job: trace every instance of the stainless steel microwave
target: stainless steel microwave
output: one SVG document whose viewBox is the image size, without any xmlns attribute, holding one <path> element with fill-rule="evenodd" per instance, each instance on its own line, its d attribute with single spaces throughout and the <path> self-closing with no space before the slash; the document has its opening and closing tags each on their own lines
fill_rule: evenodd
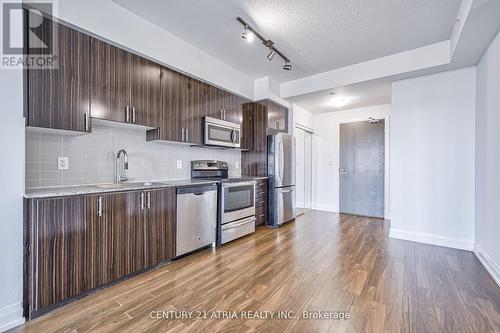
<svg viewBox="0 0 500 333">
<path fill-rule="evenodd" d="M 204 124 L 204 144 L 206 145 L 239 148 L 241 147 L 241 128 L 240 124 L 230 122 L 210 117 L 205 117 Z"/>
</svg>

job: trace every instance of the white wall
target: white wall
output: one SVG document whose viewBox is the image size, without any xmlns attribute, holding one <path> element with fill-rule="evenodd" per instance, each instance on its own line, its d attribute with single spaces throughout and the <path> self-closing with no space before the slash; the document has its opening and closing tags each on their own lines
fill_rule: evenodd
<svg viewBox="0 0 500 333">
<path fill-rule="evenodd" d="M 24 127 L 22 89 L 22 72 L 18 70 L 0 70 L 0 99 L 2 103 L 2 119 L 0 123 L 0 156 L 2 156 L 2 163 L 0 163 L 0 207 L 0 332 L 23 322 L 21 305 L 22 299 L 22 281 L 23 277 L 22 268 L 23 259 L 22 255 L 23 203 L 24 186 L 23 182 L 24 160 Z"/>
<path fill-rule="evenodd" d="M 475 66 L 459 70 L 395 82 L 392 89 L 391 133 L 391 156 L 390 160 L 391 176 L 391 237 L 406 239 L 465 249 L 472 249 L 474 238 L 474 201 L 475 109 L 476 74 Z"/>
<path fill-rule="evenodd" d="M 313 126 L 314 130 L 313 143 L 313 209 L 335 212 L 339 212 L 339 177 L 338 173 L 339 165 L 339 144 L 340 124 L 343 123 L 368 120 L 369 117 L 380 119 L 386 119 L 386 129 L 389 127 L 389 116 L 391 109 L 390 104 L 370 107 L 332 112 L 313 115 Z M 386 177 L 385 195 L 386 209 L 385 213 L 386 219 L 390 217 L 389 169 L 387 163 L 389 151 L 388 147 L 389 139 L 389 131 L 386 130 Z"/>
<path fill-rule="evenodd" d="M 498 205 L 500 201 L 500 79 L 500 32 L 480 62 L 477 68 L 476 132 L 476 184 L 475 191 L 476 195 L 475 202 L 476 207 L 475 224 L 475 252 L 500 286 L 500 221 L 498 211 Z"/>
<path fill-rule="evenodd" d="M 313 122 L 313 114 L 311 113 L 307 110 L 301 107 L 296 104 L 292 104 L 291 107 L 291 111 L 293 114 L 293 120 L 294 128 L 298 125 L 304 127 L 309 130 L 313 130 L 314 129 Z"/>
</svg>

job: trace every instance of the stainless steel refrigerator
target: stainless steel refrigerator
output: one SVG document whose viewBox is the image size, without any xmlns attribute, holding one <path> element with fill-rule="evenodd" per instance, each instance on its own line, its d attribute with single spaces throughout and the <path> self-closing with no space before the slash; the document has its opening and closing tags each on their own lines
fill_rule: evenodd
<svg viewBox="0 0 500 333">
<path fill-rule="evenodd" d="M 269 187 L 269 220 L 268 224 L 275 227 L 279 227 L 283 224 L 296 218 L 295 166 L 295 139 L 292 135 L 281 133 L 268 136 L 268 165 Z"/>
</svg>

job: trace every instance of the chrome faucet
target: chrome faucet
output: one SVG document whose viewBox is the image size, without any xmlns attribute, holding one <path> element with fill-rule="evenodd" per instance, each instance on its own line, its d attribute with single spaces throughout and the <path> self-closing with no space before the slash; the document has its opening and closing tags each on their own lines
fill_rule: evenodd
<svg viewBox="0 0 500 333">
<path fill-rule="evenodd" d="M 128 156 L 127 152 L 123 149 L 122 149 L 120 150 L 119 150 L 116 156 L 116 160 L 115 179 L 115 183 L 120 183 L 128 180 Z M 123 156 L 123 168 L 121 168 L 120 163 L 120 158 L 122 154 Z"/>
</svg>

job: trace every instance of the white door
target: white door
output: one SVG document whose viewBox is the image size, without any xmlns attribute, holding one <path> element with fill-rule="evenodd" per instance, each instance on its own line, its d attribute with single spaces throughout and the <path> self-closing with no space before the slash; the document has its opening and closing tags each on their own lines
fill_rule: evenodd
<svg viewBox="0 0 500 333">
<path fill-rule="evenodd" d="M 297 214 L 301 214 L 311 209 L 312 179 L 312 133 L 296 126 L 294 134 L 296 141 L 296 194 Z"/>
</svg>

